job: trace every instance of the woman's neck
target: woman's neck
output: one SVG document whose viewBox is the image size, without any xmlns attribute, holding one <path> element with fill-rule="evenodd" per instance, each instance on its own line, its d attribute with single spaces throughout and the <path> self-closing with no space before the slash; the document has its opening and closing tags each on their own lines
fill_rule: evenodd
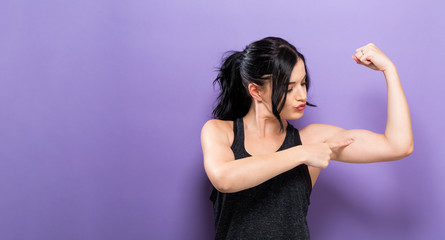
<svg viewBox="0 0 445 240">
<path fill-rule="evenodd" d="M 259 138 L 265 138 L 272 135 L 282 134 L 280 124 L 277 118 L 267 109 L 266 109 L 264 105 L 254 102 L 250 108 L 248 113 L 245 115 L 243 119 L 245 130 L 251 132 L 255 133 Z M 285 130 L 287 126 L 287 121 L 281 119 Z"/>
</svg>

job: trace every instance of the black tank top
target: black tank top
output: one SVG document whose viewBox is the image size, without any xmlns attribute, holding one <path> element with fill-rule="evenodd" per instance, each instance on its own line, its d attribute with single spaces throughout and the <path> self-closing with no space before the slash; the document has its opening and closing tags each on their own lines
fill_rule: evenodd
<svg viewBox="0 0 445 240">
<path fill-rule="evenodd" d="M 235 193 L 222 193 L 214 188 L 210 197 L 210 199 L 213 203 L 215 222 L 215 239 L 293 239 L 310 239 L 306 218 L 312 186 L 310 177 L 307 166 L 302 164 L 267 181 L 257 186 Z M 235 120 L 233 125 L 234 135 L 234 140 L 231 147 L 236 159 L 244 158 L 250 156 L 245 149 L 244 144 L 244 130 L 242 118 Z M 300 138 L 298 130 L 288 123 L 285 139 L 278 151 L 302 144 Z"/>
</svg>

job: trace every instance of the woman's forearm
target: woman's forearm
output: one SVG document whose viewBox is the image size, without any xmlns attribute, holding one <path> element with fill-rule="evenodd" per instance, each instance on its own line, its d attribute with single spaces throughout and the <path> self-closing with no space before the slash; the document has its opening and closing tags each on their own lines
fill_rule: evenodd
<svg viewBox="0 0 445 240">
<path fill-rule="evenodd" d="M 409 108 L 397 71 L 396 66 L 391 66 L 383 72 L 386 79 L 387 87 L 387 122 L 384 136 L 385 135 L 388 141 L 395 151 L 402 155 L 408 155 L 412 153 L 413 149 L 413 138 L 411 121 Z"/>
<path fill-rule="evenodd" d="M 284 150 L 268 154 L 253 156 L 225 163 L 217 170 L 219 171 L 215 187 L 222 192 L 231 193 L 241 191 L 258 185 L 274 177 L 299 165 L 304 163 L 303 158 L 299 156 L 298 146 Z"/>
<path fill-rule="evenodd" d="M 299 145 L 280 151 L 268 154 L 254 156 L 223 163 L 217 168 L 220 173 L 214 174 L 215 178 L 213 182 L 215 187 L 222 192 L 235 192 L 254 187 L 272 178 L 301 164 L 305 164 L 314 168 L 325 169 L 328 165 L 333 156 L 334 150 L 335 152 L 353 143 L 348 138 L 327 143 L 318 143 Z"/>
</svg>

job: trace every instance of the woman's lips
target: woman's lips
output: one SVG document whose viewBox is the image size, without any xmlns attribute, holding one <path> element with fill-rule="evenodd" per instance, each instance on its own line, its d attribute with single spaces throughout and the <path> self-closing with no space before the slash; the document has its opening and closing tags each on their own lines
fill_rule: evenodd
<svg viewBox="0 0 445 240">
<path fill-rule="evenodd" d="M 301 111 L 305 109 L 306 104 L 302 104 L 298 106 L 297 109 L 299 111 Z"/>
</svg>

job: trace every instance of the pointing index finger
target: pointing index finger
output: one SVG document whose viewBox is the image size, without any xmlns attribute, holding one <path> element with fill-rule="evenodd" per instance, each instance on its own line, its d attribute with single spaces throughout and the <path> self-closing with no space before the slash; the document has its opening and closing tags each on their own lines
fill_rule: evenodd
<svg viewBox="0 0 445 240">
<path fill-rule="evenodd" d="M 333 150 L 334 149 L 336 149 L 348 146 L 349 145 L 354 141 L 351 137 L 350 139 L 349 139 L 342 141 L 333 142 L 329 143 L 329 147 Z"/>
</svg>

